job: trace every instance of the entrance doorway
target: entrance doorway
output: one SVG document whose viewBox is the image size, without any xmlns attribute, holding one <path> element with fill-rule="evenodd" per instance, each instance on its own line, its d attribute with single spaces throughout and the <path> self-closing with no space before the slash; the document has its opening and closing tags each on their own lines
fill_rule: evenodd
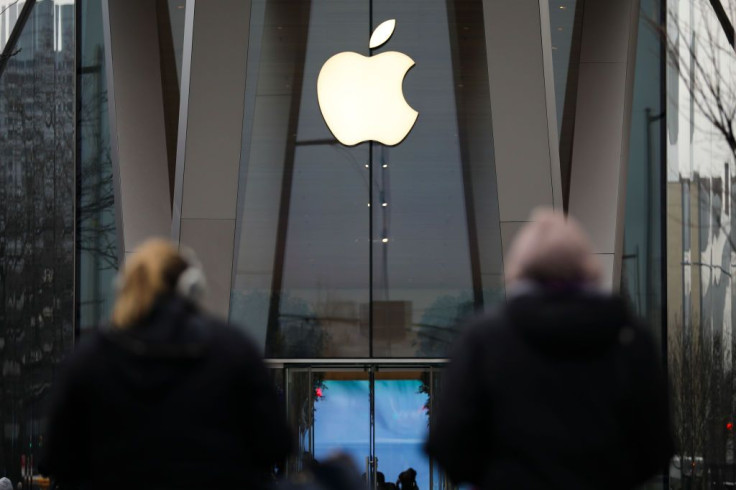
<svg viewBox="0 0 736 490">
<path fill-rule="evenodd" d="M 429 431 L 433 402 L 438 392 L 441 372 L 439 367 L 414 365 L 410 366 L 353 365 L 349 366 L 310 366 L 286 367 L 286 393 L 289 419 L 298 432 L 298 450 L 288 465 L 289 474 L 294 474 L 304 470 L 313 460 L 322 461 L 337 453 L 348 454 L 363 475 L 367 488 L 378 490 L 391 487 L 383 483 L 396 483 L 402 473 L 406 476 L 416 472 L 414 477 L 420 490 L 450 488 L 440 470 L 424 453 L 423 446 Z"/>
</svg>

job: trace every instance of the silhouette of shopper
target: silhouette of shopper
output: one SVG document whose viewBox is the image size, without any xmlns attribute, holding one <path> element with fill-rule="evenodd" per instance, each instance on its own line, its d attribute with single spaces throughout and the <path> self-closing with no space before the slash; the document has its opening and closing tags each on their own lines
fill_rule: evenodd
<svg viewBox="0 0 736 490">
<path fill-rule="evenodd" d="M 62 486 L 79 484 L 84 488 L 264 488 L 276 463 L 285 458 L 291 441 L 278 397 L 256 347 L 241 332 L 202 312 L 197 304 L 204 289 L 204 276 L 195 259 L 162 239 L 146 242 L 127 260 L 121 275 L 110 328 L 87 335 L 68 361 L 57 383 L 50 411 L 43 470 Z"/>
<path fill-rule="evenodd" d="M 619 298 L 598 289 L 602 272 L 585 232 L 573 221 L 546 209 L 533 214 L 532 221 L 520 230 L 506 259 L 507 303 L 468 324 L 452 356 L 433 416 L 427 449 L 456 483 L 470 483 L 480 488 L 569 489 L 630 489 L 664 469 L 673 451 L 665 382 L 656 345 L 648 330 L 640 325 Z"/>
<path fill-rule="evenodd" d="M 398 489 L 405 490 L 418 490 L 418 486 L 416 482 L 416 478 L 417 472 L 411 467 L 406 470 L 400 473 L 398 477 L 396 485 Z"/>
</svg>

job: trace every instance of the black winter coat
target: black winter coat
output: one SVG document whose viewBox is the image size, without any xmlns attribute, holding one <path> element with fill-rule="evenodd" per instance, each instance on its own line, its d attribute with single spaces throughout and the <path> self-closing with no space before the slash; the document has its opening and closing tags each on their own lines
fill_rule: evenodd
<svg viewBox="0 0 736 490">
<path fill-rule="evenodd" d="M 480 318 L 468 327 L 458 344 L 447 372 L 426 449 L 443 466 L 454 481 L 471 483 L 485 489 L 629 489 L 665 469 L 673 450 L 665 381 L 657 349 L 651 335 L 630 316 L 621 299 L 587 292 L 552 292 L 537 288 L 510 299 L 505 306 Z"/>
<path fill-rule="evenodd" d="M 265 486 L 274 464 L 286 457 L 291 441 L 280 401 L 257 349 L 243 334 L 219 321 L 200 313 L 189 303 L 177 297 L 170 297 L 160 301 L 143 325 L 129 329 L 94 333 L 84 340 L 70 358 L 57 383 L 50 413 L 42 471 L 51 475 L 62 487 L 148 489 L 193 488 L 261 488 Z"/>
</svg>

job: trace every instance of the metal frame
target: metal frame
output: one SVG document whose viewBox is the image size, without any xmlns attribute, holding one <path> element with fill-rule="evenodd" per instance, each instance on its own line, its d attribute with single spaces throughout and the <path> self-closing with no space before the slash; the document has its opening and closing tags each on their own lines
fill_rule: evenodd
<svg viewBox="0 0 736 490">
<path fill-rule="evenodd" d="M 278 368 L 300 366 L 308 366 L 312 367 L 327 366 L 353 367 L 358 368 L 365 366 L 379 366 L 383 367 L 402 366 L 423 366 L 427 367 L 447 365 L 450 361 L 448 358 L 330 358 L 326 359 L 310 358 L 291 359 L 277 358 L 270 358 L 265 360 L 266 364 L 271 368 Z"/>
<path fill-rule="evenodd" d="M 172 203 L 172 221 L 171 238 L 176 243 L 180 243 L 183 196 L 184 172 L 186 160 L 186 152 L 189 100 L 191 76 L 195 4 L 196 0 L 186 0 L 182 63 L 180 98 L 175 171 L 174 182 L 174 193 Z"/>
</svg>

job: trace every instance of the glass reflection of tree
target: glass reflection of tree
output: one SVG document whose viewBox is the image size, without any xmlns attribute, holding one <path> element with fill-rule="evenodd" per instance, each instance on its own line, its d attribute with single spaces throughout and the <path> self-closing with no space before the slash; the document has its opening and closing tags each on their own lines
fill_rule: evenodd
<svg viewBox="0 0 736 490">
<path fill-rule="evenodd" d="M 733 453 L 733 429 L 728 430 L 728 424 L 733 422 L 734 381 L 732 368 L 725 358 L 727 346 L 723 343 L 728 341 L 719 330 L 706 334 L 698 321 L 685 328 L 679 325 L 672 325 L 672 332 L 668 337 L 668 368 L 671 382 L 673 421 L 676 442 L 681 458 L 680 462 L 687 461 L 708 465 L 710 472 L 700 468 L 692 468 L 687 465 L 677 469 L 681 471 L 683 482 L 687 481 L 687 488 L 705 489 L 711 486 L 707 473 L 716 481 L 732 480 L 736 474 L 732 464 L 727 466 L 727 452 Z M 716 472 L 729 471 L 730 477 L 712 474 Z"/>
<path fill-rule="evenodd" d="M 118 253 L 114 200 L 113 174 L 106 120 L 107 116 L 107 94 L 104 75 L 104 55 L 102 45 L 98 45 L 94 57 L 94 63 L 81 68 L 78 118 L 79 144 L 79 170 L 76 181 L 78 198 L 77 221 L 77 250 L 80 260 L 80 268 L 83 262 L 87 267 L 85 272 L 80 272 L 80 280 L 84 281 L 79 299 L 81 327 L 96 326 L 106 321 L 108 314 L 105 307 L 112 299 L 112 277 L 118 268 Z"/>
<path fill-rule="evenodd" d="M 689 149 L 691 157 L 675 168 L 680 180 L 668 179 L 668 194 L 682 198 L 682 209 L 668 208 L 667 226 L 681 231 L 678 241 L 667 243 L 678 259 L 667 266 L 680 281 L 668 279 L 668 289 L 679 292 L 671 297 L 668 307 L 671 320 L 667 326 L 667 345 L 668 367 L 672 388 L 674 428 L 681 458 L 677 470 L 684 488 L 708 488 L 736 481 L 736 468 L 733 427 L 736 404 L 736 388 L 734 384 L 736 339 L 732 332 L 734 325 L 733 256 L 735 252 L 736 210 L 733 201 L 733 165 L 736 160 L 736 91 L 732 75 L 736 62 L 733 21 L 736 17 L 736 3 L 694 0 L 668 3 L 666 22 L 653 22 L 665 44 L 668 64 L 668 91 L 669 103 L 667 115 L 669 143 Z"/>
<path fill-rule="evenodd" d="M 425 394 L 427 397 L 425 402 L 423 406 L 427 420 L 427 426 L 429 427 L 431 419 L 431 410 L 432 401 L 431 399 L 432 395 L 431 376 L 429 371 L 425 371 L 421 373 L 420 382 L 420 386 L 417 392 L 420 394 Z"/>
<path fill-rule="evenodd" d="M 292 358 L 306 358 L 318 356 L 322 353 L 329 342 L 329 336 L 322 327 L 321 316 L 316 314 L 305 300 L 294 296 L 287 292 L 280 295 L 280 305 L 281 313 L 278 318 L 278 324 L 279 328 L 274 330 L 266 347 L 267 356 L 271 353 L 277 353 L 275 357 Z M 234 305 L 232 309 L 235 312 L 242 312 L 244 318 L 238 318 L 236 314 L 231 317 L 234 322 L 243 322 L 246 326 L 250 324 L 257 325 L 258 321 L 254 318 L 260 313 L 268 311 L 271 299 L 271 295 L 265 290 L 257 290 L 245 295 L 237 295 L 233 297 Z"/>
<path fill-rule="evenodd" d="M 425 310 L 420 323 L 414 325 L 418 335 L 416 342 L 419 347 L 420 356 L 429 357 L 436 355 L 445 356 L 451 344 L 456 338 L 458 333 L 457 326 L 462 320 L 472 315 L 475 310 L 474 299 L 471 292 L 467 291 L 456 295 L 444 295 L 439 297 Z"/>
<path fill-rule="evenodd" d="M 73 5 L 63 7 L 70 21 L 59 26 L 61 32 L 54 36 L 54 2 L 36 3 L 18 42 L 18 54 L 10 59 L 0 80 L 0 148 L 3 154 L 0 169 L 0 200 L 3 204 L 0 220 L 0 367 L 0 425 L 4 432 L 0 449 L 0 470 L 15 482 L 21 480 L 20 461 L 25 454 L 29 474 L 37 462 L 34 453 L 41 444 L 42 408 L 57 366 L 71 347 L 73 337 L 74 163 L 74 56 Z"/>
</svg>

